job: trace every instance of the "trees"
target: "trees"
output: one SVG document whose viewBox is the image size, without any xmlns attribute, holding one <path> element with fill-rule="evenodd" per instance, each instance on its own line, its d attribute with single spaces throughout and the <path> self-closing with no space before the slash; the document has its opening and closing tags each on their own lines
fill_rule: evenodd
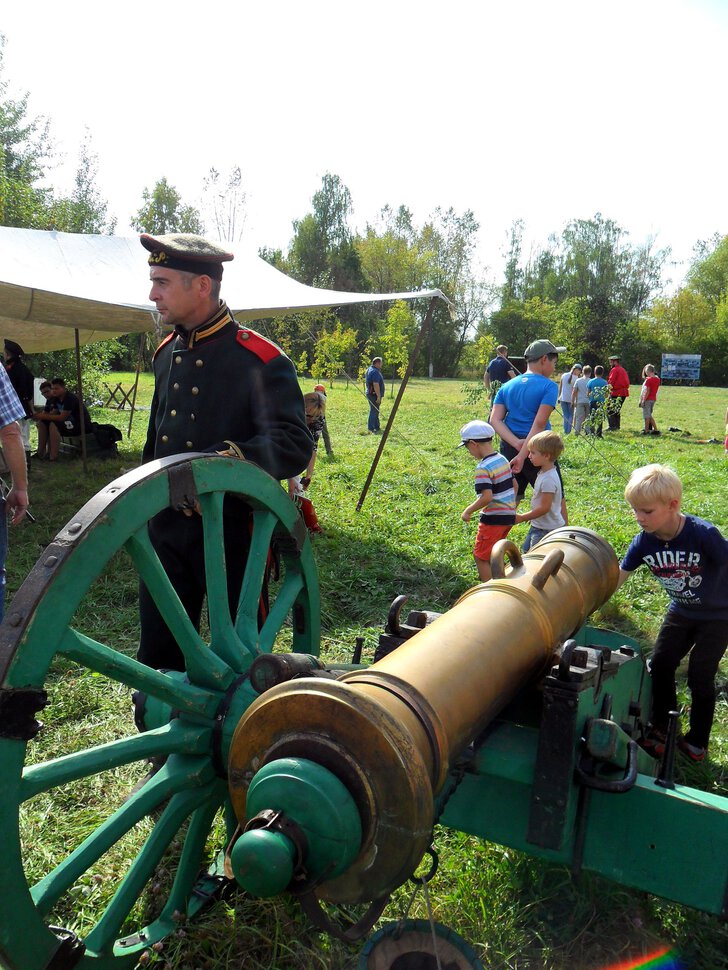
<svg viewBox="0 0 728 970">
<path fill-rule="evenodd" d="M 426 275 L 421 283 L 427 288 L 440 288 L 455 304 L 455 313 L 440 303 L 434 310 L 426 355 L 426 372 L 431 376 L 453 376 L 457 373 L 466 340 L 471 336 L 495 296 L 495 288 L 475 266 L 474 257 L 479 225 L 471 209 L 459 215 L 452 207 L 445 211 L 438 207 L 420 232 L 417 243 Z"/>
<path fill-rule="evenodd" d="M 47 225 L 43 227 L 67 232 L 84 233 L 113 234 L 116 224 L 116 218 L 107 219 L 108 204 L 102 198 L 96 185 L 97 163 L 97 156 L 90 151 L 90 135 L 87 131 L 86 137 L 81 146 L 72 195 L 67 198 L 56 199 L 50 202 L 46 216 Z"/>
<path fill-rule="evenodd" d="M 379 343 L 384 359 L 386 369 L 391 369 L 392 374 L 397 374 L 400 378 L 404 377 L 408 364 L 417 329 L 416 320 L 409 306 L 403 301 L 395 301 L 387 310 L 384 330 L 379 339 Z"/>
<path fill-rule="evenodd" d="M 333 324 L 330 331 L 326 325 L 322 331 L 316 344 L 315 356 L 312 366 L 312 373 L 315 379 L 327 379 L 331 380 L 342 372 L 350 373 L 348 358 L 356 347 L 357 335 L 355 330 L 343 327 L 341 322 L 328 310 L 328 325 Z"/>
<path fill-rule="evenodd" d="M 28 93 L 16 101 L 8 96 L 9 84 L 5 79 L 3 58 L 6 41 L 4 36 L 0 33 L 0 225 L 27 228 L 40 228 L 45 218 L 49 190 L 39 187 L 51 156 L 48 120 L 41 118 L 30 119 L 27 114 Z"/>
<path fill-rule="evenodd" d="M 182 203 L 181 195 L 168 181 L 164 176 L 155 183 L 152 190 L 145 188 L 143 192 L 143 205 L 129 221 L 133 228 L 140 232 L 150 233 L 155 235 L 173 233 L 192 233 L 201 234 L 205 229 L 199 212 L 196 208 Z"/>
<path fill-rule="evenodd" d="M 712 240 L 699 243 L 695 248 L 695 257 L 686 278 L 686 284 L 675 294 L 655 301 L 643 320 L 643 329 L 648 331 L 656 342 L 660 352 L 673 353 L 698 353 L 702 354 L 701 379 L 703 383 L 723 385 L 728 384 L 728 237 L 715 236 Z"/>
<path fill-rule="evenodd" d="M 365 280 L 362 272 L 361 263 L 348 222 L 353 209 L 350 191 L 337 175 L 327 173 L 322 178 L 321 188 L 312 196 L 312 212 L 293 223 L 294 234 L 288 253 L 288 263 L 291 274 L 303 283 L 345 291 L 357 291 L 365 288 Z"/>
<path fill-rule="evenodd" d="M 626 325 L 639 319 L 660 288 L 662 271 L 669 250 L 655 250 L 653 239 L 640 246 L 633 246 L 628 239 L 628 233 L 615 222 L 597 213 L 591 220 L 576 219 L 568 223 L 559 237 L 551 236 L 546 247 L 537 252 L 525 267 L 520 267 L 522 223 L 513 223 L 500 311 L 491 320 L 492 325 L 506 325 L 516 333 L 519 345 L 525 337 L 548 336 L 556 342 L 564 342 L 574 357 L 592 363 L 604 360 L 613 349 Z M 534 306 L 528 312 L 525 305 L 532 299 L 542 300 L 542 307 L 561 308 L 550 312 L 547 319 L 542 313 L 533 314 Z M 532 329 L 528 334 L 528 323 L 538 322 L 542 328 L 537 335 Z M 512 338 L 498 331 L 497 338 L 506 343 Z"/>
<path fill-rule="evenodd" d="M 225 179 L 213 166 L 204 181 L 203 188 L 203 204 L 219 239 L 231 242 L 239 241 L 242 237 L 246 216 L 245 209 L 248 195 L 242 188 L 242 175 L 240 167 L 234 166 Z"/>
<path fill-rule="evenodd" d="M 728 291 L 728 236 L 715 236 L 712 241 L 699 243 L 696 249 L 696 256 L 687 275 L 686 281 L 690 289 L 704 297 L 714 308 L 723 299 Z"/>
</svg>

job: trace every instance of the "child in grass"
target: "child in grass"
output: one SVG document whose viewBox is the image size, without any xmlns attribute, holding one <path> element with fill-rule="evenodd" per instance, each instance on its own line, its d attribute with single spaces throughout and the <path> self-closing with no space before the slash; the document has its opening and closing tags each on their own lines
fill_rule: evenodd
<svg viewBox="0 0 728 970">
<path fill-rule="evenodd" d="M 476 500 L 462 512 L 461 517 L 464 522 L 469 522 L 473 513 L 480 511 L 480 520 L 473 554 L 481 583 L 491 579 L 490 554 L 496 542 L 507 536 L 514 523 L 515 503 L 515 490 L 510 465 L 507 459 L 493 448 L 492 441 L 496 431 L 486 421 L 474 420 L 463 426 L 460 431 L 461 441 L 459 447 L 466 447 L 471 456 L 478 461 L 475 473 Z"/>
<path fill-rule="evenodd" d="M 637 469 L 632 473 L 625 490 L 625 497 L 643 531 L 632 541 L 620 566 L 619 586 L 644 562 L 662 584 L 671 600 L 652 654 L 650 668 L 653 692 L 651 723 L 645 746 L 660 756 L 664 747 L 669 712 L 677 709 L 675 673 L 680 663 L 689 653 L 688 684 L 692 697 L 689 732 L 678 740 L 679 749 L 696 763 L 705 759 L 715 709 L 715 679 L 719 664 L 728 646 L 728 542 L 716 527 L 703 519 L 681 513 L 682 485 L 676 473 L 666 466 L 652 464 Z"/>
<path fill-rule="evenodd" d="M 543 431 L 533 436 L 529 443 L 529 458 L 534 466 L 539 469 L 532 495 L 530 512 L 516 515 L 516 523 L 529 521 L 531 525 L 522 550 L 526 553 L 551 531 L 567 524 L 564 505 L 562 509 L 563 491 L 561 481 L 556 462 L 564 448 L 563 439 L 554 431 Z"/>
<path fill-rule="evenodd" d="M 643 370 L 643 374 L 644 382 L 641 391 L 639 405 L 643 412 L 644 424 L 644 429 L 641 433 L 645 435 L 651 434 L 656 435 L 660 434 L 653 416 L 653 411 L 656 401 L 658 391 L 661 383 L 660 379 L 656 374 L 656 370 L 653 364 L 646 364 Z"/>
<path fill-rule="evenodd" d="M 592 371 L 590 365 L 585 365 L 582 371 L 582 375 L 575 381 L 572 392 L 573 420 L 573 428 L 575 435 L 579 435 L 583 426 L 589 415 L 589 394 L 588 385 L 592 375 Z"/>
</svg>

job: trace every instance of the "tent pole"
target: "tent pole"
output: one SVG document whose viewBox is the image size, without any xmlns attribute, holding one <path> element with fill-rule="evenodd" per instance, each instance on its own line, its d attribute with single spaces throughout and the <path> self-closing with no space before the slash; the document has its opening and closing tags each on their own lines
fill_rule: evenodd
<svg viewBox="0 0 728 970">
<path fill-rule="evenodd" d="M 406 386 L 411 375 L 425 335 L 431 329 L 431 321 L 437 298 L 433 297 L 430 302 L 422 325 L 417 337 L 416 343 L 408 364 L 406 371 L 390 413 L 376 453 L 356 507 L 356 511 L 360 510 L 363 504 L 381 455 L 383 451 Z"/>
<path fill-rule="evenodd" d="M 81 445 L 83 468 L 85 474 L 88 472 L 87 459 L 85 413 L 80 352 L 80 347 L 79 330 L 74 327 L 75 345 L 75 353 L 77 377 L 77 388 L 80 408 L 79 413 L 81 432 Z"/>
<path fill-rule="evenodd" d="M 135 408 L 135 404 L 137 393 L 138 383 L 141 367 L 142 359 L 143 345 L 145 334 L 141 332 L 140 336 L 136 370 L 131 406 L 131 410 L 127 433 L 127 438 L 131 437 L 130 436 Z"/>
</svg>

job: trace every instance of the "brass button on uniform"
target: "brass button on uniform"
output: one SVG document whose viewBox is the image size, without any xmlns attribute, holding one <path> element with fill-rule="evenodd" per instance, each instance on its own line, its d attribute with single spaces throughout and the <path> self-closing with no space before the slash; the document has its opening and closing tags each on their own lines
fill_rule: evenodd
<svg viewBox="0 0 728 970">
<path fill-rule="evenodd" d="M 182 358 L 181 355 L 177 355 L 175 358 L 175 362 L 176 364 L 180 364 L 182 362 Z"/>
<path fill-rule="evenodd" d="M 250 335 L 248 332 L 243 330 L 242 332 L 241 330 L 241 336 L 243 340 L 248 340 Z"/>
<path fill-rule="evenodd" d="M 195 395 L 199 394 L 199 388 L 195 386 L 193 386 L 191 390 L 191 392 L 194 396 Z"/>
<path fill-rule="evenodd" d="M 187 441 L 186 444 L 187 448 L 191 448 L 193 447 L 193 443 L 191 441 Z"/>
<path fill-rule="evenodd" d="M 167 443 L 168 441 L 169 440 L 167 435 L 163 435 L 161 440 L 162 440 L 163 443 Z"/>
<path fill-rule="evenodd" d="M 174 383 L 173 388 L 174 390 L 178 390 L 180 385 L 178 384 L 180 383 Z"/>
<path fill-rule="evenodd" d="M 194 422 L 196 419 L 196 417 L 194 413 L 191 413 L 190 416 L 190 420 Z"/>
<path fill-rule="evenodd" d="M 173 410 L 170 411 L 170 415 L 173 417 L 176 416 L 177 412 L 174 408 Z"/>
<path fill-rule="evenodd" d="M 197 359 L 196 362 L 195 361 L 197 367 L 202 367 L 203 365 L 203 360 L 201 359 Z"/>
</svg>

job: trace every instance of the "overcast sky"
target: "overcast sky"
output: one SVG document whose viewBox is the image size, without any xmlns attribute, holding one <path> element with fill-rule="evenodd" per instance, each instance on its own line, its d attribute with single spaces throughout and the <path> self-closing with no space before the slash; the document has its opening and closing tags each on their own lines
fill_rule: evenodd
<svg viewBox="0 0 728 970">
<path fill-rule="evenodd" d="M 355 225 L 362 230 L 384 204 L 409 206 L 419 224 L 436 206 L 472 209 L 481 226 L 479 255 L 499 277 L 511 221 L 523 218 L 530 242 L 540 244 L 572 218 L 589 218 L 598 211 L 625 227 L 636 244 L 651 236 L 673 250 L 673 276 L 681 277 L 695 241 L 728 230 L 725 52 L 728 48 L 728 1 L 715 0 L 452 0 L 448 3 L 370 0 L 364 5 L 331 0 L 157 4 L 132 0 L 120 5 L 74 0 L 40 3 L 4 5 L 0 29 L 6 35 L 5 74 L 12 98 L 29 91 L 29 111 L 50 118 L 56 146 L 69 159 L 52 180 L 68 192 L 86 127 L 98 160 L 98 187 L 118 219 L 117 234 L 130 234 L 129 217 L 140 208 L 143 189 L 165 176 L 190 204 L 198 204 L 204 177 L 212 165 L 224 172 L 239 164 L 249 198 L 245 240 L 253 246 L 288 246 L 292 220 L 306 214 L 323 173 L 337 173 L 353 194 Z"/>
</svg>

